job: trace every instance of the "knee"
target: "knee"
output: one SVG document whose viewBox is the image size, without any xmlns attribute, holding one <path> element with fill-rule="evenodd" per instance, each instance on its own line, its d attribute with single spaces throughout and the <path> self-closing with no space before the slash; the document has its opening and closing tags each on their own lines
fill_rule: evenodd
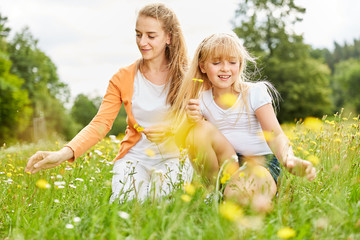
<svg viewBox="0 0 360 240">
<path fill-rule="evenodd" d="M 195 125 L 186 138 L 186 144 L 189 145 L 193 145 L 197 143 L 200 143 L 205 144 L 212 141 L 212 139 L 215 135 L 216 131 L 218 131 L 216 127 L 214 125 L 207 121 L 201 121 L 201 122 Z"/>
</svg>

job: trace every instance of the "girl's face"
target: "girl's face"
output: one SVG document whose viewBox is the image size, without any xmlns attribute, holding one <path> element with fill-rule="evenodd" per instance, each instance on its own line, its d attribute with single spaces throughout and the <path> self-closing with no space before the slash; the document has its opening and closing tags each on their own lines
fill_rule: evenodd
<svg viewBox="0 0 360 240">
<path fill-rule="evenodd" d="M 206 73 L 208 78 L 212 84 L 215 91 L 219 90 L 223 92 L 231 92 L 231 87 L 233 83 L 237 80 L 239 76 L 239 72 L 240 64 L 238 59 L 234 57 L 231 57 L 227 59 L 210 59 L 206 61 L 202 64 L 200 64 L 200 68 L 202 73 Z"/>
<path fill-rule="evenodd" d="M 170 38 L 169 34 L 166 34 L 162 27 L 161 22 L 151 17 L 142 16 L 140 15 L 137 20 L 136 25 L 136 39 L 137 45 L 141 53 L 144 60 L 152 60 L 160 57 L 165 57 L 165 52 L 166 44 L 170 44 Z"/>
</svg>

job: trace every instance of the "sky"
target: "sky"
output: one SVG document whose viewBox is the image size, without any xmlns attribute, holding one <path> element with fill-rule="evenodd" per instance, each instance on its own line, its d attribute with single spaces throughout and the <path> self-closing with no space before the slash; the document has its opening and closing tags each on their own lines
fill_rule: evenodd
<svg viewBox="0 0 360 240">
<path fill-rule="evenodd" d="M 28 26 L 32 34 L 38 41 L 38 47 L 50 57 L 57 67 L 60 80 L 68 84 L 70 88 L 72 99 L 80 93 L 86 94 L 90 97 L 103 96 L 110 78 L 121 67 L 129 65 L 141 56 L 135 42 L 135 23 L 138 10 L 145 5 L 152 2 L 162 2 L 174 10 L 178 17 L 183 30 L 190 58 L 194 53 L 196 48 L 203 38 L 215 32 L 231 32 L 232 28 L 231 21 L 234 17 L 239 0 L 165 0 L 161 1 L 141 0 L 0 0 L 0 13 L 8 18 L 7 26 L 11 28 L 10 39 L 13 34 Z M 305 42 L 317 48 L 327 48 L 332 49 L 335 41 L 341 44 L 345 42 L 351 43 L 354 38 L 360 39 L 360 0 L 296 0 L 297 4 L 307 9 L 302 22 L 296 25 L 294 30 L 299 34 L 303 34 Z"/>
</svg>

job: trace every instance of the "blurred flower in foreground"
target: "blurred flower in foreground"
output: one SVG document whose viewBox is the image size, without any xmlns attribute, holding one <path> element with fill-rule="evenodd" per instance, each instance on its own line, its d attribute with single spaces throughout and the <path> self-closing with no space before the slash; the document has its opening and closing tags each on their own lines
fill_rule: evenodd
<svg viewBox="0 0 360 240">
<path fill-rule="evenodd" d="M 288 239 L 296 236 L 296 234 L 295 230 L 289 227 L 285 227 L 281 229 L 277 232 L 277 236 L 282 239 Z"/>
<path fill-rule="evenodd" d="M 221 215 L 225 218 L 231 221 L 239 220 L 243 215 L 243 210 L 236 204 L 229 201 L 228 201 L 221 203 L 219 210 Z"/>
<path fill-rule="evenodd" d="M 119 211 L 118 214 L 120 217 L 126 220 L 127 219 L 129 219 L 130 215 L 126 212 L 122 211 Z"/>
<path fill-rule="evenodd" d="M 262 131 L 264 132 L 259 132 L 259 134 L 260 138 L 261 138 L 267 141 L 268 142 L 273 140 L 274 138 L 274 132 L 266 131 Z"/>
<path fill-rule="evenodd" d="M 69 229 L 73 229 L 74 227 L 74 225 L 73 225 L 69 223 L 70 224 L 66 224 L 65 228 Z"/>
<path fill-rule="evenodd" d="M 267 174 L 267 170 L 260 166 L 255 166 L 251 169 L 255 176 L 259 177 L 260 178 L 265 178 Z"/>
<path fill-rule="evenodd" d="M 220 103 L 228 107 L 232 107 L 236 102 L 237 100 L 237 96 L 231 93 L 227 93 L 222 95 L 221 94 L 219 101 L 220 99 Z"/>
<path fill-rule="evenodd" d="M 320 161 L 319 158 L 313 155 L 311 155 L 307 157 L 307 160 L 313 164 L 314 166 L 318 165 Z"/>
<path fill-rule="evenodd" d="M 191 197 L 189 195 L 185 194 L 184 193 L 181 197 L 181 200 L 185 202 L 190 202 L 191 201 Z"/>
<path fill-rule="evenodd" d="M 146 149 L 145 151 L 146 155 L 150 157 L 154 157 L 155 156 L 155 152 L 151 149 Z"/>
<path fill-rule="evenodd" d="M 74 217 L 73 220 L 74 223 L 77 223 L 81 221 L 81 218 L 79 217 Z"/>
<path fill-rule="evenodd" d="M 196 190 L 196 189 L 193 184 L 189 183 L 187 183 L 184 185 L 184 189 L 186 193 L 190 195 L 194 195 L 194 194 Z"/>
<path fill-rule="evenodd" d="M 46 189 L 51 188 L 51 186 L 47 181 L 43 179 L 39 179 L 36 183 L 36 186 L 41 189 Z"/>
<path fill-rule="evenodd" d="M 323 124 L 321 120 L 317 118 L 313 117 L 307 117 L 304 121 L 304 125 L 308 128 L 313 130 L 316 131 L 320 130 Z"/>
</svg>

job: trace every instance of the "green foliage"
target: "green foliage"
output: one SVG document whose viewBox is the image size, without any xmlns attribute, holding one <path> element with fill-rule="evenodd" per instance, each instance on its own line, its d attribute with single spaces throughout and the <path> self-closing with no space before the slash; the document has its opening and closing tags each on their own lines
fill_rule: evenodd
<svg viewBox="0 0 360 240">
<path fill-rule="evenodd" d="M 29 106 L 30 102 L 28 96 L 27 91 L 22 89 L 23 84 L 24 80 L 9 72 L 11 66 L 11 62 L 8 58 L 6 54 L 0 51 L 0 96 L 1 94 L 0 103 L 0 145 L 6 143 L 8 144 L 14 141 L 17 136 L 25 130 L 28 126 L 30 122 L 30 117 L 32 113 L 32 108 Z"/>
<path fill-rule="evenodd" d="M 280 111 L 278 114 L 278 118 L 282 121 L 292 121 L 296 118 L 303 118 L 307 116 L 313 116 L 320 117 L 332 111 L 332 105 L 330 97 L 331 91 L 329 84 L 330 71 L 327 65 L 323 64 L 319 61 L 311 58 L 306 58 L 295 61 L 290 61 L 284 62 L 274 57 L 267 60 L 267 67 L 263 70 L 267 76 L 271 76 L 272 81 L 284 100 L 280 104 Z"/>
<path fill-rule="evenodd" d="M 16 34 L 12 40 L 8 45 L 8 50 L 10 58 L 12 62 L 11 73 L 16 75 L 25 80 L 22 88 L 27 91 L 33 110 L 33 118 L 43 118 L 46 125 L 46 133 L 42 133 L 42 137 L 50 136 L 54 131 L 66 137 L 66 139 L 71 139 L 75 134 L 78 128 L 73 120 L 69 117 L 67 112 L 63 105 L 69 97 L 69 90 L 67 85 L 59 80 L 56 70 L 56 66 L 46 54 L 37 47 L 37 40 L 33 37 L 28 28 L 24 28 L 22 32 Z M 26 133 L 21 136 L 24 140 L 32 140 L 32 133 L 33 129 L 29 128 Z"/>
<path fill-rule="evenodd" d="M 71 110 L 71 114 L 75 121 L 80 124 L 84 127 L 90 122 L 92 118 L 96 115 L 98 108 L 93 101 L 83 94 L 79 94 L 75 99 L 74 103 Z"/>
<path fill-rule="evenodd" d="M 333 88 L 335 93 L 335 103 L 337 106 L 346 107 L 347 109 L 351 109 L 357 112 L 360 112 L 360 58 L 356 59 L 351 59 L 340 62 L 335 65 L 334 73 L 332 79 Z"/>
<path fill-rule="evenodd" d="M 277 88 L 283 100 L 278 117 L 280 121 L 291 121 L 295 118 L 310 116 L 321 116 L 325 114 L 331 113 L 332 107 L 330 86 L 329 81 L 330 73 L 328 69 L 322 62 L 311 57 L 310 52 L 310 47 L 303 42 L 303 37 L 290 31 L 293 24 L 301 20 L 301 16 L 305 11 L 305 9 L 296 5 L 294 0 L 247 0 L 241 2 L 236 12 L 236 16 L 234 22 L 234 31 L 238 36 L 244 40 L 244 44 L 259 60 L 258 64 L 266 78 Z"/>
<path fill-rule="evenodd" d="M 85 127 L 92 119 L 96 114 L 100 106 L 102 100 L 99 96 L 91 99 L 83 94 L 79 94 L 76 98 L 72 107 L 71 111 L 71 115 L 75 120 L 75 121 L 81 125 L 81 127 Z M 127 125 L 126 120 L 126 113 L 123 105 L 120 110 L 118 115 L 114 121 L 112 128 L 107 135 L 114 135 L 116 136 L 120 134 L 124 133 Z"/>
<path fill-rule="evenodd" d="M 3 17 L 0 12 L 0 51 L 6 51 L 6 44 L 7 46 L 6 38 L 8 35 L 10 31 L 10 28 L 6 26 L 8 18 L 7 17 Z"/>
</svg>

